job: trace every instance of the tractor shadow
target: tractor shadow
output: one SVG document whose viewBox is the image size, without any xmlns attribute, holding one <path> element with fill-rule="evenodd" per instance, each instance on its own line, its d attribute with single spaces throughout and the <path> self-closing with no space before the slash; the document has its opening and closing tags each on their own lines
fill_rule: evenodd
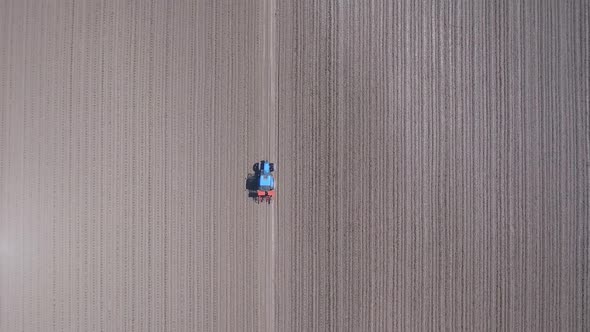
<svg viewBox="0 0 590 332">
<path fill-rule="evenodd" d="M 256 198 L 257 196 L 258 183 L 257 182 L 258 178 L 256 174 L 250 173 L 246 179 L 245 182 L 245 188 L 248 192 L 248 197 L 252 198 Z"/>
</svg>

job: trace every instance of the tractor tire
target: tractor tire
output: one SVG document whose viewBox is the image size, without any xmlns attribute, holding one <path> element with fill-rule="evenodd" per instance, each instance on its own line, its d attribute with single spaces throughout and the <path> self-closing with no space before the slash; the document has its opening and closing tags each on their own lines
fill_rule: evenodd
<svg viewBox="0 0 590 332">
<path fill-rule="evenodd" d="M 257 174 L 259 171 L 260 167 L 259 163 L 255 163 L 253 166 L 253 171 Z"/>
<path fill-rule="evenodd" d="M 274 170 L 274 163 L 271 163 L 269 164 L 270 172 L 273 172 Z"/>
</svg>

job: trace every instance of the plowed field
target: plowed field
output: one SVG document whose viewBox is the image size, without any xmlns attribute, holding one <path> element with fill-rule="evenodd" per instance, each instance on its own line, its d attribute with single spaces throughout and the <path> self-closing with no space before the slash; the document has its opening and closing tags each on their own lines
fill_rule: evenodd
<svg viewBox="0 0 590 332">
<path fill-rule="evenodd" d="M 590 83 L 589 52 L 589 3 L 585 1 L 356 1 L 336 2 L 293 1 L 280 4 L 278 17 L 279 155 L 281 183 L 277 244 L 277 324 L 280 330 L 385 330 L 389 331 L 584 330 L 590 327 L 589 230 Z"/>
<path fill-rule="evenodd" d="M 0 0 L 0 331 L 229 331 L 257 330 L 300 331 L 525 330 L 590 331 L 590 4 L 586 0 L 500 1 L 438 1 L 120 0 L 38 1 Z M 263 158 L 276 162 L 277 200 L 270 205 L 258 205 L 248 198 L 244 183 L 253 163 Z"/>
</svg>

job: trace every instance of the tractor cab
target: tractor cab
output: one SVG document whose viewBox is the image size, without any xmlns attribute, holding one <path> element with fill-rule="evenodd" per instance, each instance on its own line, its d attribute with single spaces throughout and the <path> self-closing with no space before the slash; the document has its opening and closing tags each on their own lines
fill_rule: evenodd
<svg viewBox="0 0 590 332">
<path fill-rule="evenodd" d="M 274 188 L 274 179 L 272 175 L 268 174 L 269 175 L 260 175 L 259 180 L 259 190 L 267 191 L 269 190 L 273 190 Z"/>
</svg>

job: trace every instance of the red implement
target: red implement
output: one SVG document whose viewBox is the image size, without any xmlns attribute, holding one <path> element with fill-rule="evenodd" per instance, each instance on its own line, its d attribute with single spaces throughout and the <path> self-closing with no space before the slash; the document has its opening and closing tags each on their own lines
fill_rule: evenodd
<svg viewBox="0 0 590 332">
<path fill-rule="evenodd" d="M 265 197 L 269 196 L 270 197 L 274 197 L 274 190 L 267 191 L 259 190 L 258 189 L 257 194 L 260 197 Z"/>
<path fill-rule="evenodd" d="M 274 190 L 266 191 L 261 190 L 257 190 L 257 194 L 256 201 L 257 203 L 264 202 L 266 199 L 266 202 L 270 204 L 271 200 L 275 193 Z"/>
</svg>

